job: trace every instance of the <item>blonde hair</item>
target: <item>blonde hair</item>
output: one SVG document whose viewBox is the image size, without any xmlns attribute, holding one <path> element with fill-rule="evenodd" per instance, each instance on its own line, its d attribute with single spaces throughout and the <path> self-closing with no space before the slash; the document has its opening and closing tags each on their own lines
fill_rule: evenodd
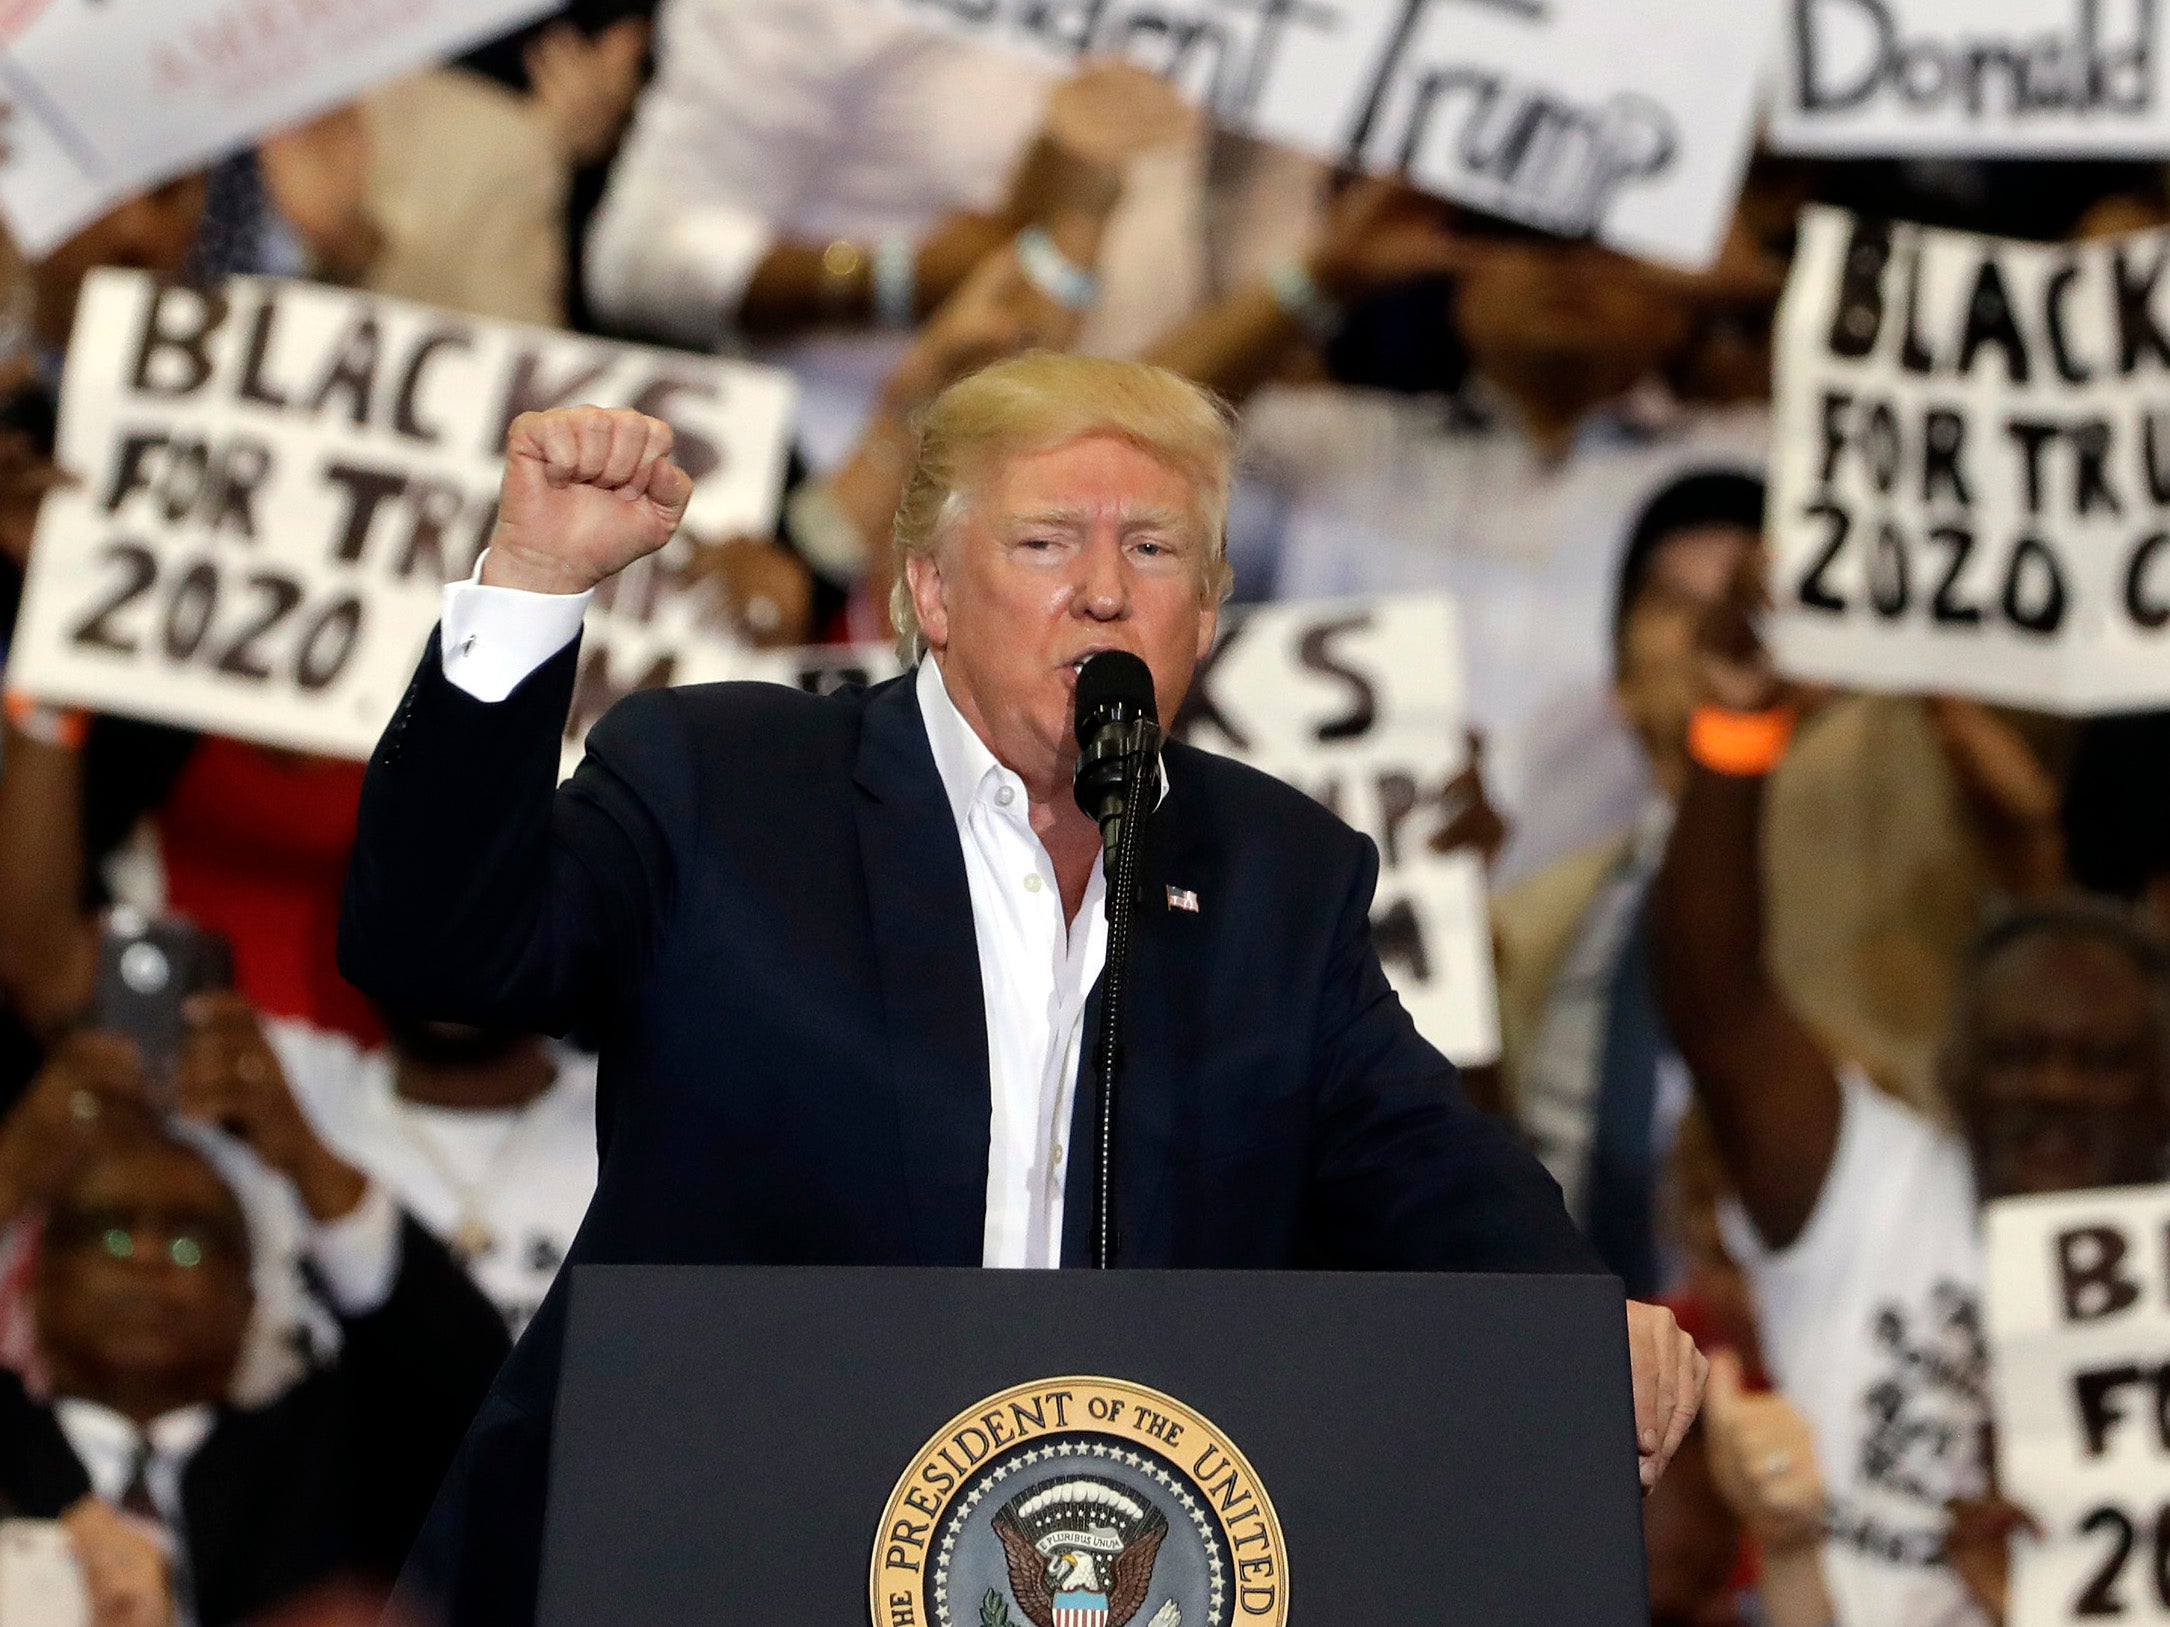
<svg viewBox="0 0 2170 1627">
<path fill-rule="evenodd" d="M 1201 594 L 1219 602 L 1231 584 L 1224 551 L 1233 448 L 1232 412 L 1217 396 L 1173 372 L 1142 362 L 1035 352 L 991 365 L 954 383 L 925 408 L 915 424 L 915 451 L 893 522 L 897 572 L 890 600 L 899 656 L 908 666 L 926 651 L 905 568 L 908 559 L 931 554 L 968 503 L 973 485 L 1007 457 L 1052 449 L 1086 437 L 1104 435 L 1124 440 L 1186 478 L 1196 491 L 1196 516 L 1208 549 L 1201 570 Z"/>
</svg>

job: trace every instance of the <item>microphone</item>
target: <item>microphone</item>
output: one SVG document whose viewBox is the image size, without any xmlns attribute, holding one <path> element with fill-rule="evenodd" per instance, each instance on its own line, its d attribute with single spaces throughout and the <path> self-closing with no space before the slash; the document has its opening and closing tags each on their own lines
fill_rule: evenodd
<svg viewBox="0 0 2170 1627">
<path fill-rule="evenodd" d="M 1151 674 L 1144 660 L 1127 651 L 1104 651 L 1088 658 L 1079 669 L 1075 691 L 1074 733 L 1081 751 L 1072 787 L 1079 806 L 1100 827 L 1104 849 L 1107 938 L 1095 1051 L 1100 1085 L 1096 1116 L 1091 1257 L 1096 1268 L 1114 1266 L 1118 1253 L 1116 1128 L 1123 1013 L 1131 932 L 1135 913 L 1143 805 L 1133 818 L 1132 798 L 1143 803 L 1155 787 L 1161 735 Z"/>
<path fill-rule="evenodd" d="M 1100 826 L 1105 848 L 1112 853 L 1120 840 L 1127 807 L 1128 786 L 1133 778 L 1150 793 L 1161 740 L 1152 676 L 1144 660 L 1128 651 L 1110 650 L 1090 656 L 1080 668 L 1076 682 L 1074 732 L 1081 751 L 1074 777 L 1074 793 L 1079 807 Z"/>
</svg>

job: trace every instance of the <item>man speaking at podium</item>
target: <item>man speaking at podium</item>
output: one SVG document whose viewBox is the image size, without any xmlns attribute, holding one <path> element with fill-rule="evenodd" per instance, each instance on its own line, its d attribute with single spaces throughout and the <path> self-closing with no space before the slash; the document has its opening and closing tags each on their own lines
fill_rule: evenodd
<svg viewBox="0 0 2170 1627">
<path fill-rule="evenodd" d="M 902 570 L 893 609 L 917 670 L 872 689 L 818 697 L 767 684 L 655 689 L 625 699 L 594 727 L 578 774 L 555 786 L 584 604 L 592 588 L 670 538 L 690 494 L 665 425 L 632 412 L 572 407 L 512 424 L 500 517 L 476 580 L 447 588 L 441 625 L 368 770 L 340 942 L 346 975 L 394 1006 L 450 1019 L 600 1036 L 600 1182 L 571 1261 L 1048 1267 L 1085 1263 L 1098 1074 L 1087 1037 L 1106 950 L 1102 834 L 1073 795 L 1077 669 L 1106 650 L 1143 658 L 1160 717 L 1173 717 L 1216 628 L 1230 471 L 1229 426 L 1215 401 L 1175 375 L 1137 363 L 1028 355 L 958 382 L 929 408 L 895 525 Z M 1536 1161 L 1459 1095 L 1451 1065 L 1419 1037 L 1382 974 L 1367 923 L 1378 868 L 1374 846 L 1297 791 L 1221 757 L 1168 745 L 1144 822 L 1114 1136 L 1116 1264 L 1141 1267 L 1601 1271 Z M 410 1569 L 410 1589 L 460 1626 L 531 1619 L 564 1296 L 554 1291 L 485 1404 Z M 1699 1404 L 1703 1361 L 1662 1309 L 1630 1306 L 1630 1347 L 1645 1483 L 1661 1471 Z"/>
</svg>

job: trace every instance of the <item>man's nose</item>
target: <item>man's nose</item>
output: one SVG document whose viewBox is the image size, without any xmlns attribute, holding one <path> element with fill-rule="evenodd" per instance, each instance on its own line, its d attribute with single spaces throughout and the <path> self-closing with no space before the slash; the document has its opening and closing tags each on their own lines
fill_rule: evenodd
<svg viewBox="0 0 2170 1627">
<path fill-rule="evenodd" d="M 1111 528 L 1104 532 L 1096 532 L 1079 555 L 1079 576 L 1073 603 L 1079 613 L 1096 620 L 1115 620 L 1127 614 L 1129 606 L 1128 563 L 1124 555 L 1120 539 Z"/>
</svg>

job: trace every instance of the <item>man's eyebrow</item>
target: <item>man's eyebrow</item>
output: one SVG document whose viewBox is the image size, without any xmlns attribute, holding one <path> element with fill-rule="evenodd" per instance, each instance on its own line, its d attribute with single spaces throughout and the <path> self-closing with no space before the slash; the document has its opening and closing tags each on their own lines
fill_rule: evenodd
<svg viewBox="0 0 2170 1627">
<path fill-rule="evenodd" d="M 1178 511 L 1157 507 L 1125 508 L 1117 527 L 1125 534 L 1147 530 L 1186 530 L 1191 523 L 1190 517 Z M 1010 524 L 1025 528 L 1041 526 L 1075 529 L 1089 527 L 1095 516 L 1093 509 L 1078 507 L 1053 507 L 1012 515 Z"/>
<path fill-rule="evenodd" d="M 1051 526 L 1075 528 L 1089 525 L 1092 513 L 1087 509 L 1072 507 L 1056 507 L 1015 514 L 1010 517 L 1011 524 L 1022 527 Z"/>
</svg>

